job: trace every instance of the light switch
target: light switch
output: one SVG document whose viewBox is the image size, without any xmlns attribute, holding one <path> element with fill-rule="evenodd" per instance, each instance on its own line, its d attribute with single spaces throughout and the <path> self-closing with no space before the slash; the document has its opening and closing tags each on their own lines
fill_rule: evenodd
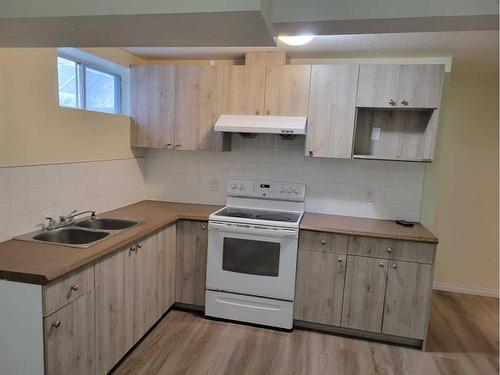
<svg viewBox="0 0 500 375">
<path fill-rule="evenodd" d="M 371 140 L 378 141 L 380 138 L 381 128 L 379 127 L 372 127 L 371 138 Z"/>
<path fill-rule="evenodd" d="M 365 191 L 365 202 L 373 202 L 374 196 L 374 190 L 369 188 L 368 187 Z"/>
</svg>

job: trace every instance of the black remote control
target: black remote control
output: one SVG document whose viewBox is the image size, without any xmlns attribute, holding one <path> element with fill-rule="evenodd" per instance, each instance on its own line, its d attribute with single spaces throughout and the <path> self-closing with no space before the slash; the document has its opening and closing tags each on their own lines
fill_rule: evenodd
<svg viewBox="0 0 500 375">
<path fill-rule="evenodd" d="M 408 227 L 413 227 L 414 225 L 414 223 L 409 221 L 403 220 L 397 220 L 396 223 L 403 226 Z"/>
</svg>

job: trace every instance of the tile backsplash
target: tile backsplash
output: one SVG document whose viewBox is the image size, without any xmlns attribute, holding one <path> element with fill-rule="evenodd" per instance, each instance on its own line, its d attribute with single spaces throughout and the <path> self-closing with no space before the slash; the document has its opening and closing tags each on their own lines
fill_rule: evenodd
<svg viewBox="0 0 500 375">
<path fill-rule="evenodd" d="M 100 212 L 113 209 L 145 199 L 146 195 L 145 183 L 141 167 L 142 159 L 126 159 L 121 160 L 58 164 L 35 166 L 0 168 L 0 241 L 6 240 L 16 235 L 39 229 L 46 216 L 57 217 L 70 212 L 74 209 L 83 210 L 91 209 Z"/>
<path fill-rule="evenodd" d="M 424 176 L 424 165 L 418 163 L 362 160 L 312 158 L 304 156 L 304 137 L 299 136 L 292 140 L 282 140 L 278 135 L 260 135 L 252 139 L 243 138 L 238 134 L 234 134 L 232 140 L 232 152 L 196 152 L 188 151 L 148 150 L 144 163 L 148 199 L 185 202 L 224 204 L 227 179 L 232 177 L 261 178 L 277 181 L 297 182 L 306 183 L 306 211 L 373 218 L 419 220 Z"/>
</svg>

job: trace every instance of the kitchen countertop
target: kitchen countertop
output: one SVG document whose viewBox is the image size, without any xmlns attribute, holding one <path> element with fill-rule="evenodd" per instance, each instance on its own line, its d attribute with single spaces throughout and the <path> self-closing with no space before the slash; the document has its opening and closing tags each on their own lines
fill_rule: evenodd
<svg viewBox="0 0 500 375">
<path fill-rule="evenodd" d="M 129 219 L 143 222 L 138 225 L 124 231 L 112 237 L 87 248 L 78 248 L 34 242 L 11 240 L 0 243 L 0 279 L 6 279 L 10 280 L 43 285 L 82 266 L 124 247 L 134 241 L 152 232 L 175 222 L 179 219 L 208 220 L 208 215 L 222 206 L 151 201 L 146 200 L 121 208 L 99 214 L 98 217 Z"/>
<path fill-rule="evenodd" d="M 434 243 L 438 243 L 438 238 L 436 237 L 422 225 L 417 223 L 412 227 L 405 227 L 397 224 L 392 220 L 385 220 L 354 217 L 336 215 L 309 213 L 305 213 L 300 224 L 300 229 L 312 230 L 336 233 L 374 237 L 387 238 Z"/>
<path fill-rule="evenodd" d="M 55 279 L 92 262 L 180 219 L 207 221 L 209 215 L 221 207 L 213 205 L 178 203 L 145 200 L 125 207 L 99 214 L 98 217 L 129 219 L 142 222 L 140 224 L 87 248 L 78 248 L 34 242 L 11 240 L 0 243 L 0 279 L 43 285 Z M 420 224 L 416 224 L 413 228 L 402 227 L 390 220 L 368 219 L 334 215 L 305 213 L 299 228 L 313 230 L 358 235 L 390 238 L 437 243 L 437 238 Z"/>
</svg>

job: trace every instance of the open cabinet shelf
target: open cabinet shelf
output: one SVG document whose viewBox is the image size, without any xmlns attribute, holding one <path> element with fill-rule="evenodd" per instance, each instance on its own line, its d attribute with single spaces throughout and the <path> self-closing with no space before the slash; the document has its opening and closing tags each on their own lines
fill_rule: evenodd
<svg viewBox="0 0 500 375">
<path fill-rule="evenodd" d="M 353 157 L 359 159 L 371 159 L 428 162 L 432 161 L 435 136 L 437 128 L 438 109 L 388 109 L 359 107 L 357 110 Z"/>
</svg>

